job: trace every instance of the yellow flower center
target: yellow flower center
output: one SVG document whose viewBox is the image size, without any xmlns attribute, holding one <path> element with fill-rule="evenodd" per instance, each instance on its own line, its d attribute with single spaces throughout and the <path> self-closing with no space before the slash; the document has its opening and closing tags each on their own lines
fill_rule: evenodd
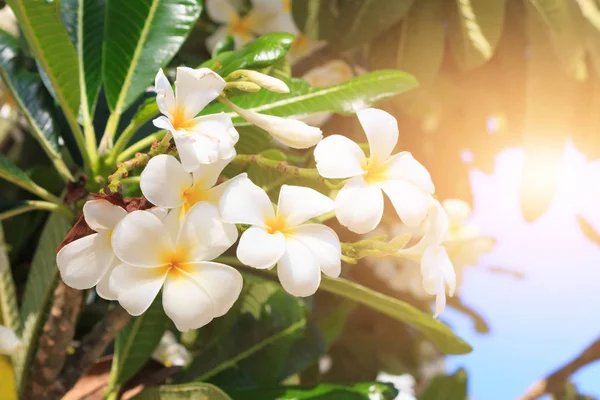
<svg viewBox="0 0 600 400">
<path fill-rule="evenodd" d="M 182 195 L 183 199 L 184 199 L 183 210 L 182 210 L 184 214 L 188 212 L 193 206 L 199 202 L 203 201 L 212 202 L 212 197 L 207 190 L 202 190 L 200 182 L 197 182 L 194 186 L 190 188 L 185 190 Z"/>
<path fill-rule="evenodd" d="M 291 13 L 292 9 L 292 5 L 291 0 L 282 0 L 283 2 L 283 9 L 285 13 Z"/>
<path fill-rule="evenodd" d="M 251 29 L 253 25 L 253 21 L 250 17 L 240 18 L 239 16 L 235 16 L 232 20 L 232 22 L 229 28 L 229 34 L 246 38 L 251 36 Z"/>
<path fill-rule="evenodd" d="M 267 233 L 272 234 L 279 232 L 285 235 L 293 234 L 295 228 L 288 225 L 286 217 L 280 216 L 275 216 L 277 217 L 267 219 L 265 222 L 267 229 L 266 228 Z"/>
<path fill-rule="evenodd" d="M 384 164 L 374 161 L 376 160 L 369 159 L 364 161 L 362 165 L 363 170 L 367 172 L 363 176 L 364 181 L 369 184 L 386 181 L 388 178 L 388 167 Z"/>
<path fill-rule="evenodd" d="M 294 42 L 292 44 L 290 51 L 295 53 L 300 52 L 305 49 L 308 43 L 308 40 L 306 36 L 301 33 L 299 33 L 296 38 Z"/>
<path fill-rule="evenodd" d="M 183 129 L 184 130 L 188 129 L 194 126 L 193 120 L 186 120 L 185 115 L 185 109 L 180 106 L 176 106 L 174 110 L 171 111 L 171 117 L 170 121 L 174 129 L 177 130 Z"/>
<path fill-rule="evenodd" d="M 161 262 L 163 265 L 163 267 L 159 268 L 160 274 L 168 273 L 170 277 L 179 277 L 185 274 L 190 272 L 189 262 L 189 249 L 186 247 L 179 247 L 174 251 L 169 250 L 167 251 L 163 251 L 161 255 Z"/>
</svg>

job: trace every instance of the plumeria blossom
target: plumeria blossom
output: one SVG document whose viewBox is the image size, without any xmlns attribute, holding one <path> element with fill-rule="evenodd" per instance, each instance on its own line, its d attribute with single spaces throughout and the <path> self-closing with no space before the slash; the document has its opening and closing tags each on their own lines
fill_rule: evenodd
<svg viewBox="0 0 600 400">
<path fill-rule="evenodd" d="M 251 0 L 252 7 L 249 13 L 245 16 L 241 16 L 236 8 L 231 4 L 229 0 L 207 0 L 205 4 L 208 15 L 214 21 L 222 24 L 213 35 L 209 36 L 206 41 L 207 48 L 212 51 L 216 45 L 226 37 L 231 36 L 234 40 L 236 49 L 254 39 L 258 35 L 273 31 L 280 24 L 277 20 L 281 14 L 283 3 L 278 0 Z M 292 0 L 286 0 L 289 6 Z"/>
<path fill-rule="evenodd" d="M 266 192 L 254 184 L 247 177 L 234 181 L 228 188 L 222 198 L 220 204 L 222 219 L 227 222 L 252 225 L 241 236 L 237 249 L 237 256 L 242 263 L 258 269 L 268 269 L 277 264 L 278 277 L 284 289 L 292 295 L 305 297 L 314 294 L 319 286 L 322 272 L 331 277 L 337 278 L 341 271 L 341 246 L 336 233 L 326 225 L 305 223 L 310 219 L 331 211 L 333 207 L 333 201 L 327 197 L 312 189 L 303 187 L 283 185 L 280 191 L 276 212 Z"/>
<path fill-rule="evenodd" d="M 374 229 L 379 223 L 383 215 L 384 201 L 382 191 L 389 197 L 398 215 L 407 226 L 418 226 L 425 218 L 434 189 L 430 174 L 409 152 L 401 152 L 391 156 L 398 139 L 398 124 L 393 116 L 381 110 L 371 108 L 358 111 L 357 115 L 369 142 L 370 153 L 368 158 L 356 143 L 341 135 L 333 135 L 326 138 L 317 145 L 314 152 L 317 169 L 322 177 L 334 179 L 350 178 L 337 195 L 335 202 L 335 212 L 340 223 L 356 233 L 366 233 Z"/>
<path fill-rule="evenodd" d="M 152 354 L 152 358 L 161 363 L 167 367 L 178 366 L 184 367 L 190 363 L 192 359 L 190 352 L 180 343 L 177 340 L 174 334 L 170 331 L 166 331 L 162 337 L 159 344 Z"/>
<path fill-rule="evenodd" d="M 5 326 L 0 325 L 0 355 L 14 355 L 21 347 L 21 342 L 13 330 Z"/>
<path fill-rule="evenodd" d="M 110 276 L 110 287 L 118 296 L 118 301 L 131 315 L 136 316 L 146 311 L 163 287 L 162 302 L 165 313 L 171 318 L 180 332 L 200 328 L 216 317 L 224 315 L 238 298 L 242 288 L 242 277 L 238 271 L 226 265 L 209 261 L 220 255 L 233 244 L 237 236 L 232 237 L 221 222 L 218 209 L 207 202 L 200 202 L 191 208 L 179 224 L 179 215 L 172 212 L 163 221 L 148 211 L 135 211 L 128 214 L 117 226 L 112 235 L 112 247 L 121 264 L 115 267 Z"/>
<path fill-rule="evenodd" d="M 229 184 L 235 180 L 246 176 L 245 173 L 223 183 L 215 186 L 220 175 L 231 159 L 223 159 L 211 164 L 203 164 L 190 174 L 175 157 L 168 155 L 158 155 L 151 159 L 141 174 L 140 187 L 144 196 L 152 203 L 168 209 L 176 209 L 175 211 L 181 218 L 196 204 L 200 202 L 207 202 L 217 207 L 223 193 Z M 235 242 L 237 235 L 237 230 L 234 224 L 225 224 L 224 227 Z"/>
<path fill-rule="evenodd" d="M 193 69 L 185 67 L 178 67 L 174 93 L 168 80 L 161 69 L 156 76 L 155 83 L 157 94 L 156 98 L 159 110 L 163 115 L 153 120 L 155 126 L 168 131 L 172 134 L 184 168 L 189 172 L 196 170 L 201 164 L 209 164 L 221 159 L 229 159 L 236 155 L 234 146 L 239 139 L 239 135 L 232 123 L 231 118 L 224 113 L 214 114 L 196 117 L 198 113 L 219 96 L 227 83 L 218 74 L 208 68 Z"/>
<path fill-rule="evenodd" d="M 86 202 L 83 207 L 83 215 L 86 223 L 95 233 L 76 240 L 66 245 L 57 253 L 56 260 L 63 281 L 70 287 L 81 290 L 95 287 L 99 296 L 108 300 L 116 300 L 116 294 L 109 288 L 109 278 L 110 272 L 118 263 L 111 246 L 111 236 L 116 226 L 127 214 L 126 210 L 106 200 L 99 199 Z M 154 208 L 151 212 L 156 214 L 158 218 L 163 218 L 166 214 L 166 209 Z"/>
</svg>

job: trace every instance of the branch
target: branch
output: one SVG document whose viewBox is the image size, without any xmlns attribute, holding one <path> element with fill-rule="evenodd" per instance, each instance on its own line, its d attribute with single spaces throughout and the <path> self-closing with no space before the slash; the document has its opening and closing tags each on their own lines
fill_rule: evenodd
<svg viewBox="0 0 600 400">
<path fill-rule="evenodd" d="M 554 394 L 562 391 L 565 385 L 573 374 L 581 368 L 600 359 L 600 336 L 573 360 L 559 369 L 555 371 L 544 379 L 533 384 L 518 400 L 533 400 L 537 399 L 545 394 Z"/>
<path fill-rule="evenodd" d="M 51 394 L 50 398 L 56 399 L 60 398 L 92 367 L 95 361 L 103 355 L 106 349 L 116 336 L 127 324 L 130 320 L 130 316 L 121 306 L 117 306 L 104 316 L 103 320 L 96 324 L 92 330 L 83 338 L 81 344 L 72 357 L 70 357 L 60 377 L 55 383 L 50 390 Z"/>
</svg>

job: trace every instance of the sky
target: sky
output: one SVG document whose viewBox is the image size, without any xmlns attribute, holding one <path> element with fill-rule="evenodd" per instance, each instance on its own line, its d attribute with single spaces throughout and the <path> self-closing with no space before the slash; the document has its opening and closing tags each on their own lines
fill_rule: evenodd
<svg viewBox="0 0 600 400">
<path fill-rule="evenodd" d="M 496 238 L 497 243 L 493 251 L 480 259 L 480 264 L 467 269 L 459 293 L 463 301 L 484 316 L 491 328 L 491 332 L 484 335 L 477 333 L 468 318 L 457 312 L 447 308 L 441 318 L 473 346 L 474 351 L 467 355 L 448 357 L 448 369 L 451 373 L 459 367 L 465 367 L 469 375 L 469 399 L 494 400 L 514 399 L 536 381 L 572 359 L 600 335 L 600 247 L 584 237 L 575 217 L 580 214 L 600 233 L 600 161 L 589 162 L 570 143 L 566 143 L 558 178 L 556 194 L 547 212 L 532 223 L 526 223 L 521 214 L 519 200 L 519 179 L 525 155 L 522 149 L 507 149 L 498 154 L 494 173 L 490 175 L 477 170 L 471 170 L 470 181 L 474 196 L 474 209 L 472 220 L 482 233 Z M 581 392 L 600 397 L 600 361 L 579 371 L 573 378 Z M 526 276 L 522 279 L 486 271 L 486 266 L 507 268 L 521 271 Z"/>
</svg>

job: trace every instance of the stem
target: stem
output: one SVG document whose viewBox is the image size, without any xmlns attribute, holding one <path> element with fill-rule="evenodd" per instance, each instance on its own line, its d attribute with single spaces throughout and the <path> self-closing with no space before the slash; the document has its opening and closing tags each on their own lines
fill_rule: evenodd
<svg viewBox="0 0 600 400">
<path fill-rule="evenodd" d="M 87 150 L 86 142 L 83 134 L 79 125 L 77 121 L 77 117 L 65 108 L 63 111 L 69 125 L 72 131 L 78 148 L 82 156 L 84 163 L 84 170 L 87 167 L 88 172 L 93 170 L 95 164 L 97 160 L 97 155 L 95 147 L 91 152 Z"/>
<path fill-rule="evenodd" d="M 90 161 L 92 164 L 92 170 L 95 171 L 98 166 L 98 156 L 95 132 L 92 122 L 86 112 L 84 116 L 83 126 L 87 152 L 90 156 Z"/>
<path fill-rule="evenodd" d="M 121 114 L 113 111 L 109 117 L 107 123 L 103 136 L 100 143 L 99 150 L 100 154 L 104 154 L 110 149 L 112 148 L 113 143 L 113 139 L 115 135 L 120 120 Z"/>
<path fill-rule="evenodd" d="M 116 142 L 113 148 L 109 157 L 108 162 L 110 164 L 114 163 L 120 154 L 133 137 L 138 130 L 148 121 L 146 120 L 139 120 L 134 118 L 124 130 L 119 137 Z"/>
<path fill-rule="evenodd" d="M 26 202 L 26 205 L 1 213 L 0 214 L 0 221 L 6 219 L 31 211 L 36 210 L 48 211 L 53 212 L 58 212 L 71 219 L 75 218 L 73 212 L 68 208 L 66 206 L 44 201 L 39 201 L 31 200 Z"/>
<path fill-rule="evenodd" d="M 122 162 L 133 157 L 138 152 L 146 149 L 152 145 L 156 141 L 162 140 L 165 135 L 166 135 L 167 131 L 161 130 L 150 135 L 140 140 L 124 150 L 119 154 L 115 151 L 114 153 L 116 157 L 116 162 Z M 118 140 L 116 145 L 115 143 L 115 148 L 118 146 Z"/>
<path fill-rule="evenodd" d="M 281 173 L 282 173 L 324 182 L 326 180 L 320 176 L 316 168 L 303 168 L 290 165 L 287 161 L 283 161 L 270 159 L 261 155 L 237 155 L 231 162 L 232 165 L 237 165 L 244 166 L 254 164 L 260 167 L 268 170 L 270 169 L 274 169 Z"/>
<path fill-rule="evenodd" d="M 123 178 L 121 181 L 122 184 L 139 184 L 141 176 L 134 176 L 132 177 Z"/>
</svg>

